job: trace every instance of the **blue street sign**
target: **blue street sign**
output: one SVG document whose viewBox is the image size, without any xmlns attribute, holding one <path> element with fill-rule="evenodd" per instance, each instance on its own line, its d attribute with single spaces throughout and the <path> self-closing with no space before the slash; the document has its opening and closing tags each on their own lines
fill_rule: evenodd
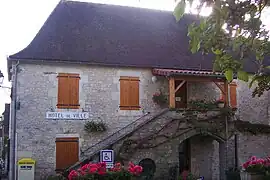
<svg viewBox="0 0 270 180">
<path fill-rule="evenodd" d="M 106 163 L 106 167 L 108 168 L 112 168 L 114 164 L 114 151 L 112 150 L 101 150 L 100 153 L 100 162 L 104 162 Z"/>
</svg>

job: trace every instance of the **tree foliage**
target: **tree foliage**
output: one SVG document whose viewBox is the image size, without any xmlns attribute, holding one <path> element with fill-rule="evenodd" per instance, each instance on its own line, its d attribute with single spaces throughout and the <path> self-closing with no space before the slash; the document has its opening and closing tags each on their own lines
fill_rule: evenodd
<svg viewBox="0 0 270 180">
<path fill-rule="evenodd" d="M 269 54 L 270 56 L 269 33 L 265 26 L 262 23 L 261 17 L 267 6 L 270 5 L 270 1 L 266 0 L 205 0 L 201 0 L 197 6 L 198 12 L 202 11 L 204 7 L 208 6 L 212 7 L 212 11 L 210 15 L 206 17 L 202 17 L 197 14 L 200 21 L 199 23 L 192 23 L 188 29 L 188 35 L 190 39 L 190 49 L 192 53 L 201 52 L 203 56 L 209 53 L 214 54 L 215 58 L 213 66 L 213 70 L 223 72 L 229 82 L 233 80 L 234 74 L 239 79 L 250 83 L 250 88 L 256 81 L 256 86 L 253 92 L 253 96 L 261 96 L 263 92 L 270 89 L 270 79 L 266 74 L 269 67 L 265 65 L 264 61 Z M 188 4 L 192 4 L 194 0 L 181 0 L 177 5 L 173 13 L 177 21 L 179 21 L 183 15 Z M 246 63 L 254 63 L 255 74 L 252 74 L 244 68 Z"/>
</svg>

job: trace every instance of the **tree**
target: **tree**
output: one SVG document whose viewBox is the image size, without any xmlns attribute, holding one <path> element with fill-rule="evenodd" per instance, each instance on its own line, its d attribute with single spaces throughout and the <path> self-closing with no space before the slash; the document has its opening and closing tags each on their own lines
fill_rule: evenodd
<svg viewBox="0 0 270 180">
<path fill-rule="evenodd" d="M 226 78 L 229 82 L 233 80 L 233 76 L 236 75 L 238 79 L 248 82 L 250 87 L 256 82 L 256 86 L 253 91 L 253 96 L 261 96 L 266 91 L 270 90 L 270 78 L 267 74 L 269 67 L 265 65 L 264 60 L 270 55 L 269 32 L 263 24 L 261 18 L 267 7 L 270 3 L 268 0 L 221 0 L 201 0 L 197 6 L 198 12 L 197 16 L 198 16 L 199 23 L 193 22 L 188 29 L 188 35 L 190 38 L 190 48 L 192 53 L 200 52 L 203 56 L 212 53 L 215 55 L 213 70 L 224 72 Z M 193 0 L 181 0 L 177 5 L 173 13 L 177 21 L 179 21 L 183 15 L 188 4 L 193 4 Z M 256 65 L 256 73 L 252 75 L 245 71 L 244 66 L 247 61 L 253 61 Z M 206 17 L 199 16 L 199 14 L 205 6 L 212 7 L 212 13 Z"/>
</svg>

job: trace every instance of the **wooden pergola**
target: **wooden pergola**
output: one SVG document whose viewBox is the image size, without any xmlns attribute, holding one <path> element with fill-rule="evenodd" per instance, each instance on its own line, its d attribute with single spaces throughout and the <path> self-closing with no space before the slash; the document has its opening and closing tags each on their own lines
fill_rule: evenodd
<svg viewBox="0 0 270 180">
<path fill-rule="evenodd" d="M 178 90 L 186 83 L 184 82 L 212 82 L 216 84 L 216 85 L 220 90 L 224 96 L 224 100 L 225 106 L 227 106 L 229 102 L 229 97 L 228 82 L 225 77 L 222 73 L 205 71 L 193 71 L 185 70 L 165 69 L 153 69 L 153 75 L 162 76 L 166 76 L 169 80 L 169 107 L 171 108 L 175 108 L 175 95 Z M 175 81 L 179 81 L 178 80 L 182 81 L 175 89 Z"/>
</svg>

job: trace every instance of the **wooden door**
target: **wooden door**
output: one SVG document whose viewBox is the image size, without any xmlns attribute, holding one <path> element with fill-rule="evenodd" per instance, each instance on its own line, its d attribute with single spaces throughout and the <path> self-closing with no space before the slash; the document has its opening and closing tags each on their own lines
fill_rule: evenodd
<svg viewBox="0 0 270 180">
<path fill-rule="evenodd" d="M 186 108 L 187 106 L 187 84 L 186 81 L 176 93 L 175 96 L 175 107 L 178 108 Z M 182 81 L 175 81 L 175 90 L 178 86 L 178 85 L 182 83 Z"/>
<path fill-rule="evenodd" d="M 61 171 L 70 166 L 74 164 L 79 161 L 79 139 L 74 137 L 75 138 L 57 138 L 56 141 L 56 171 Z"/>
</svg>

